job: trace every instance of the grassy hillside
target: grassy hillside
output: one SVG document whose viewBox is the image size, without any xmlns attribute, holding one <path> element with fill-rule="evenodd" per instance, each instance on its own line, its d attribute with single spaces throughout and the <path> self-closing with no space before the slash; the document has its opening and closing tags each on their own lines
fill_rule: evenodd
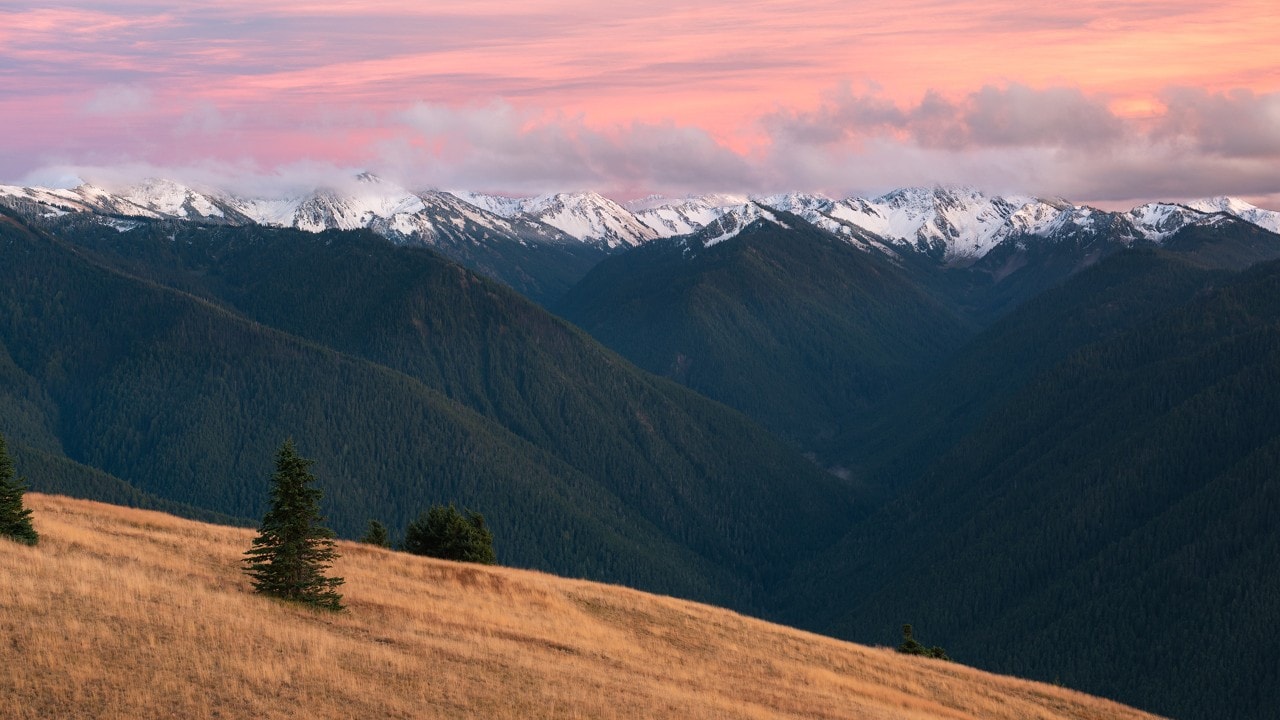
<svg viewBox="0 0 1280 720">
<path fill-rule="evenodd" d="M 238 563 L 253 531 L 198 523 L 156 513 L 32 493 L 26 496 L 42 541 L 34 549 L 0 540 L 0 619 L 6 660 L 0 666 L 6 717 L 21 720 L 52 717 L 317 718 L 776 718 L 1131 719 L 1153 716 L 1061 688 L 997 676 L 954 664 L 853 645 L 757 621 L 723 610 L 620 588 L 521 571 L 442 562 L 342 542 L 336 572 L 345 577 L 346 614 L 318 614 L 252 594 Z"/>
</svg>

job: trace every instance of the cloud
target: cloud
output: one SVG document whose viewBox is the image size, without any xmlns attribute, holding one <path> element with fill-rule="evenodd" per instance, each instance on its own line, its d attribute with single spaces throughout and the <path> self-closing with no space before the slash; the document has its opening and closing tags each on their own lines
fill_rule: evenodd
<svg viewBox="0 0 1280 720">
<path fill-rule="evenodd" d="M 902 107 L 876 92 L 855 96 L 847 86 L 830 96 L 820 109 L 802 113 L 781 111 L 763 119 L 764 126 L 781 140 L 808 143 L 831 143 L 886 135 L 897 136 L 922 146 L 959 150 L 976 147 L 1093 147 L 1116 140 L 1124 132 L 1123 121 L 1108 109 L 1106 97 L 1087 97 L 1080 89 L 1061 87 L 1034 89 L 1014 83 L 1004 87 L 988 85 L 954 102 L 937 91 L 928 91 L 917 105 Z"/>
<path fill-rule="evenodd" d="M 283 197 L 307 194 L 319 187 L 344 187 L 364 168 L 343 166 L 325 161 L 298 161 L 266 168 L 251 160 L 223 161 L 211 159 L 179 165 L 132 161 L 108 164 L 52 163 L 30 173 L 19 180 L 20 185 L 48 187 L 72 187 L 85 182 L 117 193 L 148 179 L 160 178 L 175 180 L 197 189 L 226 191 L 248 197 Z"/>
<path fill-rule="evenodd" d="M 226 113 L 213 104 L 193 106 L 167 126 L 155 126 L 146 135 L 157 154 L 123 150 L 115 157 L 89 156 L 90 163 L 48 163 L 43 178 L 81 177 L 110 187 L 158 176 L 250 194 L 288 194 L 337 183 L 367 169 L 412 188 L 454 188 L 522 194 L 590 188 L 620 199 L 653 193 L 813 191 L 835 196 L 876 194 L 901 185 L 971 184 L 992 192 L 1019 192 L 1111 204 L 1229 194 L 1261 199 L 1280 197 L 1280 174 L 1275 171 L 1280 145 L 1275 118 L 1280 95 L 1236 91 L 1217 93 L 1172 88 L 1160 94 L 1162 113 L 1136 118 L 1112 112 L 1109 97 L 1063 87 L 985 86 L 956 98 L 931 90 L 914 102 L 896 103 L 873 87 L 856 93 L 846 84 L 827 94 L 818 106 L 804 110 L 778 109 L 757 120 L 762 133 L 748 149 L 729 146 L 701 127 L 668 121 L 597 125 L 582 115 L 518 106 L 503 100 L 469 105 L 417 102 L 388 113 L 323 110 L 303 118 L 275 117 L 268 133 L 261 118 Z M 104 96 L 105 109 L 126 113 L 136 99 L 125 85 Z M 189 154 L 163 162 L 163 148 L 174 142 L 184 142 Z"/>
<path fill-rule="evenodd" d="M 456 108 L 441 104 L 417 103 L 397 117 L 408 129 L 384 146 L 380 156 L 398 174 L 429 185 L 523 192 L 541 192 L 589 188 L 617 194 L 660 187 L 676 192 L 695 192 L 711 187 L 719 189 L 747 188 L 755 184 L 757 171 L 746 159 L 721 144 L 703 129 L 667 123 L 639 123 L 603 128 L 590 127 L 582 117 L 521 111 L 506 102 L 496 101 L 487 105 Z"/>
<path fill-rule="evenodd" d="M 1179 199 L 1233 193 L 1262 199 L 1280 194 L 1280 173 L 1275 170 L 1280 151 L 1280 93 L 1258 94 L 1245 90 L 1216 93 L 1200 90 L 1170 89 L 1160 95 L 1166 110 L 1154 118 L 1129 118 L 1112 112 L 1106 95 L 1089 95 L 1076 88 L 1057 87 L 1040 89 L 1011 84 L 983 87 L 954 100 L 931 90 L 916 103 L 896 104 L 875 90 L 854 94 L 847 85 L 828 95 L 820 107 L 802 112 L 782 110 L 763 117 L 761 123 L 772 143 L 765 162 L 775 187 L 819 189 L 834 195 L 871 193 L 903 185 L 963 182 L 996 191 L 1014 191 L 1063 196 L 1082 201 L 1117 202 L 1130 200 Z"/>
<path fill-rule="evenodd" d="M 967 130 L 970 144 L 984 147 L 1009 146 L 1094 147 L 1112 142 L 1120 138 L 1124 130 L 1122 121 L 1108 110 L 1105 99 L 1087 97 L 1079 89 L 1058 87 L 1038 90 L 1015 84 L 1004 88 L 987 86 L 969 96 L 960 123 Z"/>
<path fill-rule="evenodd" d="M 1211 93 L 1201 89 L 1174 88 L 1165 91 L 1161 97 L 1166 110 L 1155 131 L 1156 136 L 1185 138 L 1192 141 L 1199 150 L 1227 157 L 1242 158 L 1261 157 L 1280 158 L 1280 93 L 1258 94 L 1244 88 L 1222 93 Z"/>
</svg>

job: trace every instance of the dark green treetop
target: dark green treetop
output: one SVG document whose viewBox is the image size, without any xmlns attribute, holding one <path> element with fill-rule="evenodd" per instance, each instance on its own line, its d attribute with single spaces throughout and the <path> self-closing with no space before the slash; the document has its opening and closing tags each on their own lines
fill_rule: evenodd
<svg viewBox="0 0 1280 720">
<path fill-rule="evenodd" d="M 386 548 L 390 548 L 390 542 L 387 527 L 379 521 L 370 518 L 366 532 L 360 539 L 360 542 Z"/>
<path fill-rule="evenodd" d="M 4 437 L 0 434 L 0 536 L 31 545 L 38 543 L 38 535 L 31 522 L 31 511 L 23 506 L 23 497 L 26 487 L 22 479 L 16 478 L 13 463 L 9 457 Z"/>
<path fill-rule="evenodd" d="M 486 564 L 496 564 L 496 557 L 493 547 L 493 536 L 480 513 L 465 510 L 465 515 L 451 504 L 433 506 L 408 525 L 403 548 L 408 552 L 445 559 Z"/>
<path fill-rule="evenodd" d="M 952 659 L 946 653 L 944 649 L 939 646 L 935 646 L 927 648 L 917 641 L 913 635 L 913 629 L 911 624 L 904 624 L 902 627 L 903 641 L 896 649 L 899 653 L 925 656 L 939 659 L 948 660 Z"/>
<path fill-rule="evenodd" d="M 307 470 L 313 461 L 299 457 L 291 439 L 285 441 L 278 452 L 272 483 L 270 507 L 263 518 L 260 533 L 246 553 L 246 571 L 251 577 L 256 591 L 271 596 L 335 611 L 342 609 L 341 596 L 335 589 L 344 582 L 342 578 L 326 576 L 325 572 L 336 557 L 332 531 L 323 525 L 318 503 L 323 493 L 313 486 L 316 478 Z"/>
</svg>

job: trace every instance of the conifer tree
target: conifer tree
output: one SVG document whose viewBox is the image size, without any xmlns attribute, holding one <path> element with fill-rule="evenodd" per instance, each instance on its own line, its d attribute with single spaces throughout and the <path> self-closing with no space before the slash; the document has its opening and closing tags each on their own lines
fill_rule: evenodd
<svg viewBox="0 0 1280 720">
<path fill-rule="evenodd" d="M 368 526 L 365 534 L 360 540 L 360 542 L 386 548 L 390 547 L 389 535 L 386 526 L 377 520 L 369 519 Z"/>
<path fill-rule="evenodd" d="M 38 535 L 31 522 L 31 511 L 23 506 L 23 497 L 26 487 L 22 479 L 16 478 L 13 464 L 8 455 L 5 439 L 0 434 L 0 535 L 25 544 L 34 545 L 38 542 Z"/>
<path fill-rule="evenodd" d="M 451 504 L 447 506 L 435 505 L 410 523 L 406 530 L 404 549 L 411 553 L 445 559 L 486 564 L 496 564 L 496 556 L 493 546 L 493 536 L 480 513 L 466 510 L 465 515 Z"/>
<path fill-rule="evenodd" d="M 251 576 L 256 591 L 271 596 L 335 611 L 342 609 L 341 596 L 335 589 L 344 582 L 342 578 L 326 576 L 325 572 L 336 557 L 332 531 L 324 527 L 318 504 L 323 492 L 313 486 L 316 478 L 307 470 L 313 461 L 299 457 L 291 439 L 285 441 L 278 452 L 272 482 L 270 507 L 264 516 L 259 534 L 245 554 L 246 572 Z"/>
<path fill-rule="evenodd" d="M 913 636 L 913 629 L 911 624 L 904 624 L 902 627 L 903 641 L 897 648 L 897 652 L 905 654 L 920 655 L 925 654 L 926 650 Z"/>
<path fill-rule="evenodd" d="M 896 649 L 899 653 L 915 655 L 920 655 L 945 660 L 951 660 L 943 648 L 936 645 L 928 649 L 914 638 L 912 625 L 908 624 L 902 625 L 903 641 Z"/>
</svg>

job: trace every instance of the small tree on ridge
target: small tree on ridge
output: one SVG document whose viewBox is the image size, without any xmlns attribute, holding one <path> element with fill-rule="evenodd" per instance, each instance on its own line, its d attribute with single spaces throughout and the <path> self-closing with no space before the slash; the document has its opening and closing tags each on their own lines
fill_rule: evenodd
<svg viewBox="0 0 1280 720">
<path fill-rule="evenodd" d="M 316 478 L 307 470 L 313 461 L 298 456 L 291 439 L 286 440 L 278 452 L 272 482 L 270 506 L 263 519 L 260 532 L 245 555 L 246 573 L 251 576 L 256 592 L 329 610 L 342 610 L 341 596 L 335 589 L 345 581 L 339 577 L 327 577 L 325 572 L 336 557 L 333 540 L 334 533 L 323 525 L 318 503 L 323 493 L 313 486 Z"/>
</svg>

